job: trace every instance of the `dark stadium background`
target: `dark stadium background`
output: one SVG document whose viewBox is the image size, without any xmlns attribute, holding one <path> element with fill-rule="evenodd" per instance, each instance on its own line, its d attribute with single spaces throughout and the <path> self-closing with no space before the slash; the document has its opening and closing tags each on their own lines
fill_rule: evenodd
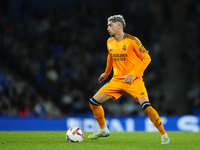
<svg viewBox="0 0 200 150">
<path fill-rule="evenodd" d="M 98 83 L 98 76 L 103 73 L 106 66 L 106 59 L 107 55 L 106 42 L 109 37 L 107 30 L 107 18 L 112 15 L 117 14 L 123 14 L 127 24 L 125 31 L 139 38 L 148 51 L 153 60 L 145 72 L 144 79 L 149 95 L 150 100 L 153 106 L 158 112 L 161 115 L 173 116 L 190 114 L 195 115 L 200 115 L 200 51 L 200 0 L 104 0 L 0 0 L 0 111 L 0 116 L 15 117 L 28 117 L 59 118 L 67 115 L 82 114 L 92 114 L 88 104 L 89 99 L 102 85 Z M 110 101 L 104 104 L 105 111 L 107 115 L 121 116 L 145 116 L 143 111 L 133 98 L 126 94 L 116 102 Z"/>
</svg>

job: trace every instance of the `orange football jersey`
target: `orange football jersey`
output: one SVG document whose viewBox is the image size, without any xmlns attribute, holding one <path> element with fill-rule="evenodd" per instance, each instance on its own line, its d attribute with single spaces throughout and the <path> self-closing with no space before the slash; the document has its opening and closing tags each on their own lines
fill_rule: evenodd
<svg viewBox="0 0 200 150">
<path fill-rule="evenodd" d="M 108 53 L 107 62 L 107 66 L 105 71 L 104 74 L 108 76 L 113 68 L 113 77 L 116 78 L 123 78 L 128 75 L 132 75 L 136 78 L 137 77 L 142 78 L 143 74 L 144 71 L 150 62 L 151 60 L 147 50 L 145 49 L 140 40 L 136 37 L 125 33 L 124 37 L 121 41 L 117 41 L 112 37 L 108 39 L 107 44 Z M 147 61 L 143 61 L 144 57 Z"/>
</svg>

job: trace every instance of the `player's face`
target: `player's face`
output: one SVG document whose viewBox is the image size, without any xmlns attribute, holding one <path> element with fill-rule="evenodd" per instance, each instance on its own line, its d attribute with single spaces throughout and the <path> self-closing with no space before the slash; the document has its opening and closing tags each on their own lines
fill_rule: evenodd
<svg viewBox="0 0 200 150">
<path fill-rule="evenodd" d="M 118 22 L 116 22 L 108 21 L 108 29 L 107 27 L 108 32 L 112 38 L 113 37 L 114 37 L 118 31 L 119 27 L 118 26 Z"/>
</svg>

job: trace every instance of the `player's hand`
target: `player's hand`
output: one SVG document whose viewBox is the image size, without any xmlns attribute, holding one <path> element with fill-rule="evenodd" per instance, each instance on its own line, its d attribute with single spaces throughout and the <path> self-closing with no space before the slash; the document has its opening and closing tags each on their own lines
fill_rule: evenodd
<svg viewBox="0 0 200 150">
<path fill-rule="evenodd" d="M 131 85 L 132 83 L 135 79 L 132 75 L 127 75 L 124 79 L 124 84 L 126 84 L 126 83 Z"/>
<path fill-rule="evenodd" d="M 107 79 L 109 77 L 103 74 L 105 73 L 101 74 L 98 80 L 100 83 L 101 83 Z"/>
</svg>

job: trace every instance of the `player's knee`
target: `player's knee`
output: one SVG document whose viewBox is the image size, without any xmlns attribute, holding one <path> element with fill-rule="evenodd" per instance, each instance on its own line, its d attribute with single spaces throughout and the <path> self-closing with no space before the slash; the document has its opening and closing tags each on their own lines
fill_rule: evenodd
<svg viewBox="0 0 200 150">
<path fill-rule="evenodd" d="M 141 106 L 144 111 L 145 111 L 145 109 L 151 106 L 151 103 L 149 101 L 145 101 L 147 102 L 144 102 Z"/>
<path fill-rule="evenodd" d="M 100 106 L 102 104 L 97 101 L 92 97 L 91 99 L 90 97 L 89 103 L 96 106 Z"/>
</svg>

